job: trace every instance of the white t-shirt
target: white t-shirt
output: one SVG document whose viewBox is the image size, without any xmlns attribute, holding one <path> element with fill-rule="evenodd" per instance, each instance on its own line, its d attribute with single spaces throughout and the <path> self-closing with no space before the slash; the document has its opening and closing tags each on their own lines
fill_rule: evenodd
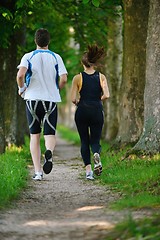
<svg viewBox="0 0 160 240">
<path fill-rule="evenodd" d="M 24 99 L 27 100 L 40 100 L 56 102 L 61 102 L 61 99 L 58 86 L 58 77 L 62 75 L 63 74 L 67 74 L 67 71 L 63 62 L 62 58 L 57 54 L 49 50 L 36 50 L 29 53 L 26 53 L 22 58 L 20 64 L 17 68 L 24 67 L 28 68 L 27 69 L 26 78 L 26 82 L 28 86 L 25 92 Z M 58 69 L 56 70 L 57 65 Z"/>
</svg>

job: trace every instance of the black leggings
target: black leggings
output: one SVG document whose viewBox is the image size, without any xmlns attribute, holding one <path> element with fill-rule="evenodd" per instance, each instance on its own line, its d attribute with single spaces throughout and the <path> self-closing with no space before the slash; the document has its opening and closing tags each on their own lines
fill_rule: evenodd
<svg viewBox="0 0 160 240">
<path fill-rule="evenodd" d="M 78 106 L 75 115 L 75 120 L 76 124 L 79 134 L 81 142 L 81 155 L 85 165 L 86 166 L 91 163 L 91 157 L 90 148 L 91 146 L 92 153 L 100 153 L 101 149 L 100 141 L 102 129 L 104 121 L 104 116 L 103 111 L 101 107 L 96 107 Z"/>
</svg>

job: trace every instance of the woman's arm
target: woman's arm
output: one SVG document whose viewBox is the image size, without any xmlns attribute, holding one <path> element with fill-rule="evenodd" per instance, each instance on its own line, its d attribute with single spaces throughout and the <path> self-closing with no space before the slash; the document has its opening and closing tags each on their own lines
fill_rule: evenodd
<svg viewBox="0 0 160 240">
<path fill-rule="evenodd" d="M 79 86 L 80 78 L 80 74 L 79 74 L 75 76 L 74 77 L 72 81 L 71 94 L 71 100 L 76 106 L 77 104 L 79 100 L 78 101 L 77 97 Z"/>
<path fill-rule="evenodd" d="M 103 93 L 101 97 L 101 100 L 104 100 L 110 97 L 109 90 L 106 77 L 104 76 L 106 75 L 100 74 L 101 76 L 100 75 L 101 81 L 100 80 L 101 84 L 102 90 Z"/>
</svg>

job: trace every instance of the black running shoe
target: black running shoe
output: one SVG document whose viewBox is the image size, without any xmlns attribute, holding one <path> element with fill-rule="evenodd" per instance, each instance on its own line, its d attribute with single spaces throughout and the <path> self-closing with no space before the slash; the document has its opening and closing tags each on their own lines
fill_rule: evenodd
<svg viewBox="0 0 160 240">
<path fill-rule="evenodd" d="M 45 155 L 44 163 L 43 168 L 43 170 L 45 174 L 49 174 L 51 172 L 53 165 L 52 152 L 50 150 L 46 150 Z"/>
</svg>

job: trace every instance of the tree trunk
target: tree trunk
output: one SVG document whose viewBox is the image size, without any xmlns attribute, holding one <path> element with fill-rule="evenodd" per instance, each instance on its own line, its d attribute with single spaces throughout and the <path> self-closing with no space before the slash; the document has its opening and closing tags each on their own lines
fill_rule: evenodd
<svg viewBox="0 0 160 240">
<path fill-rule="evenodd" d="M 104 106 L 105 117 L 105 121 L 103 133 L 104 137 L 107 141 L 114 140 L 117 135 L 118 131 L 119 117 L 119 93 L 122 77 L 122 15 L 123 14 L 119 13 L 120 14 L 113 18 L 113 16 L 108 19 L 108 32 L 107 39 L 108 45 L 107 56 L 106 63 L 107 61 L 106 69 L 106 73 L 108 85 L 109 86 L 110 96 L 109 100 L 105 101 Z M 121 6 L 116 7 L 116 8 L 120 13 L 121 7 Z"/>
<path fill-rule="evenodd" d="M 149 7 L 148 0 L 141 0 L 143 1 L 135 0 L 124 0 L 124 35 L 123 66 L 122 81 L 120 93 L 120 120 L 118 134 L 116 140 L 121 144 L 127 144 L 132 143 L 137 141 L 142 131 L 143 124 L 143 120 L 144 104 L 143 100 L 145 81 L 146 55 L 146 48 L 147 28 Z"/>
<path fill-rule="evenodd" d="M 0 154 L 4 153 L 5 151 L 5 139 L 4 135 L 5 137 L 4 128 L 4 120 L 3 105 L 3 96 L 2 87 L 0 83 Z M 1 64 L 1 59 L 0 62 Z M 0 70 L 1 72 L 1 68 Z"/>
<path fill-rule="evenodd" d="M 150 0 L 149 22 L 148 26 L 147 49 L 147 57 L 146 61 L 147 65 L 146 70 L 146 83 L 144 97 L 144 125 L 143 132 L 138 142 L 133 149 L 149 152 L 151 153 L 160 152 L 160 43 L 160 4 L 159 0 Z"/>
<path fill-rule="evenodd" d="M 17 93 L 16 75 L 17 71 L 17 46 L 19 45 L 23 46 L 24 40 L 24 29 L 18 30 L 18 32 L 15 32 L 14 27 L 14 21 L 10 22 L 5 18 L 1 14 L 0 19 L 0 27 L 5 31 L 2 31 L 2 39 L 0 51 L 1 52 L 0 59 L 0 67 L 1 73 L 0 78 L 1 92 L 3 89 L 3 95 L 2 93 L 3 98 L 1 104 L 3 108 L 3 112 L 1 115 L 2 120 L 0 121 L 0 129 L 4 129 L 3 134 L 4 134 L 5 142 L 9 145 L 14 143 L 20 145 L 24 143 L 24 133 L 28 132 L 26 121 L 25 110 L 24 104 L 21 98 L 17 98 L 18 94 Z M 13 18 L 16 10 L 16 0 L 12 1 L 2 1 L 2 6 L 7 9 L 5 11 L 9 11 L 13 14 Z M 4 28 L 5 24 L 8 27 Z M 4 122 L 4 126 L 1 126 Z"/>
<path fill-rule="evenodd" d="M 4 107 L 5 129 L 5 137 L 8 144 L 15 143 L 16 141 L 15 137 L 16 127 L 16 121 L 15 117 L 16 111 L 16 94 L 17 88 L 15 79 L 16 73 L 16 55 L 17 51 L 13 35 L 10 41 L 10 45 L 7 49 L 3 49 L 1 50 L 4 54 L 3 53 L 4 59 L 4 63 L 3 61 L 4 69 L 3 83 L 4 99 L 3 105 Z"/>
<path fill-rule="evenodd" d="M 16 114 L 16 144 L 19 146 L 23 144 L 24 144 L 24 137 L 25 135 L 29 135 L 29 130 L 27 122 L 25 107 L 25 102 L 18 94 L 18 89 L 17 87 L 16 94 L 16 103 L 17 107 Z M 24 27 L 17 32 L 16 33 L 17 40 L 16 43 L 18 45 L 22 48 L 25 47 L 26 43 L 26 28 Z M 16 68 L 16 70 L 15 68 L 17 74 L 17 66 L 19 63 L 22 56 L 21 55 L 17 61 Z M 15 75 L 15 79 L 16 81 L 16 77 Z"/>
</svg>

